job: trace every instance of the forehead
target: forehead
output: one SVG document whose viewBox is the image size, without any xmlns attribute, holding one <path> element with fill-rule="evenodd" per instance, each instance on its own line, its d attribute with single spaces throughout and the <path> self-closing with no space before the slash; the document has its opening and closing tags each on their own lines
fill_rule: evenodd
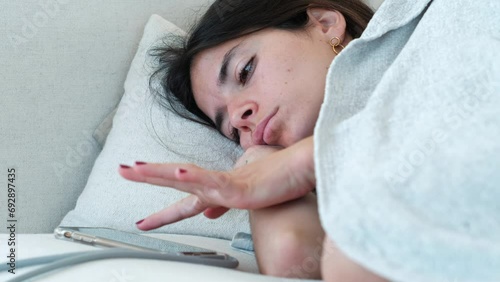
<svg viewBox="0 0 500 282">
<path fill-rule="evenodd" d="M 220 107 L 222 102 L 223 103 L 221 90 L 218 84 L 218 79 L 223 59 L 227 52 L 239 44 L 244 40 L 244 36 L 224 43 L 203 51 L 196 55 L 193 59 L 190 75 L 194 98 L 199 108 L 212 119 L 216 116 L 214 112 L 216 107 Z M 232 70 L 228 69 L 228 76 L 231 71 Z"/>
<path fill-rule="evenodd" d="M 223 59 L 227 52 L 228 52 L 234 47 L 240 44 L 248 37 L 253 35 L 248 35 L 243 37 L 237 38 L 223 43 L 211 48 L 204 50 L 198 54 L 194 56 L 192 63 L 191 70 L 191 75 L 192 79 L 196 79 L 199 74 L 205 72 L 210 69 L 211 70 L 219 70 Z M 211 74 L 217 77 L 218 72 Z"/>
</svg>

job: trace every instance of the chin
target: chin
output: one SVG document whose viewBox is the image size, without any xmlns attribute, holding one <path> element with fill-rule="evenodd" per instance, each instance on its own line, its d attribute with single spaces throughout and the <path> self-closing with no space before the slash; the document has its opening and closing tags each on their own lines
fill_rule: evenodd
<svg viewBox="0 0 500 282">
<path fill-rule="evenodd" d="M 272 144 L 268 144 L 270 145 L 275 146 L 280 146 L 285 148 L 291 146 L 300 141 L 304 139 L 313 135 L 314 128 L 313 127 L 310 131 L 309 128 L 305 128 L 302 130 L 300 130 L 292 132 L 288 132 L 284 134 L 281 134 L 277 140 L 273 140 Z"/>
<path fill-rule="evenodd" d="M 298 142 L 306 137 L 301 137 L 301 135 L 297 136 L 294 136 L 290 138 L 284 138 L 283 140 L 279 145 L 286 148 L 287 147 L 291 146 Z"/>
</svg>

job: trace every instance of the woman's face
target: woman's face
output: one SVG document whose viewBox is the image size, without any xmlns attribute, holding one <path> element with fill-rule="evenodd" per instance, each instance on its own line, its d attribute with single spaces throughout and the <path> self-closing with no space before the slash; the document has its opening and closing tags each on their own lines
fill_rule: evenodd
<svg viewBox="0 0 500 282">
<path fill-rule="evenodd" d="M 276 145 L 287 147 L 304 138 L 312 135 L 324 96 L 325 81 L 328 69 L 335 55 L 324 32 L 308 27 L 309 33 L 285 31 L 276 29 L 266 29 L 225 43 L 202 52 L 195 57 L 191 71 L 192 87 L 195 100 L 200 109 L 213 121 L 224 135 L 233 139 L 235 134 L 239 135 L 240 144 L 245 149 L 253 145 Z"/>
</svg>

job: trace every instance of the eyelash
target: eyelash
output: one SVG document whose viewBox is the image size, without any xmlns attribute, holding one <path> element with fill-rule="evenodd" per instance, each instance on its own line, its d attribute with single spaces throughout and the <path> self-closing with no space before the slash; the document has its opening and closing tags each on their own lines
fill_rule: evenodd
<svg viewBox="0 0 500 282">
<path fill-rule="evenodd" d="M 239 75 L 239 80 L 242 85 L 244 85 L 247 83 L 249 75 L 250 77 L 254 70 L 254 58 L 256 57 L 252 57 L 243 68 L 240 72 Z"/>
</svg>

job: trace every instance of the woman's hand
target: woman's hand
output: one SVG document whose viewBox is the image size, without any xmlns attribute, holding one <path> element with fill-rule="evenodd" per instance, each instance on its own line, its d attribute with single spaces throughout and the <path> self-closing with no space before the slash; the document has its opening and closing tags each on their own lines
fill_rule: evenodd
<svg viewBox="0 0 500 282">
<path fill-rule="evenodd" d="M 137 164 L 132 167 L 122 167 L 119 171 L 124 178 L 134 181 L 169 187 L 192 194 L 180 201 L 144 219 L 138 226 L 143 230 L 148 230 L 156 228 L 199 214 L 210 208 L 213 213 L 206 216 L 217 217 L 218 212 L 224 213 L 228 208 L 249 209 L 257 209 L 271 206 L 304 196 L 315 187 L 314 165 L 313 158 L 313 137 L 311 136 L 285 149 L 275 152 L 269 152 L 257 151 L 253 153 L 256 160 L 244 165 L 245 160 L 241 159 L 238 163 L 239 167 L 232 171 L 223 172 L 206 170 L 192 164 Z"/>
<path fill-rule="evenodd" d="M 258 159 L 260 159 L 280 150 L 284 148 L 282 147 L 263 145 L 257 145 L 251 147 L 247 149 L 234 165 L 233 169 L 239 168 Z M 203 212 L 206 217 L 212 219 L 217 218 L 221 216 L 229 210 L 229 208 L 223 207 L 217 207 L 213 208 L 208 208 Z"/>
<path fill-rule="evenodd" d="M 283 147 L 272 146 L 264 145 L 256 145 L 247 149 L 238 160 L 235 164 L 233 168 L 233 169 L 237 169 L 242 167 L 247 164 L 251 163 L 259 159 L 261 159 L 270 155 L 283 149 Z"/>
</svg>

